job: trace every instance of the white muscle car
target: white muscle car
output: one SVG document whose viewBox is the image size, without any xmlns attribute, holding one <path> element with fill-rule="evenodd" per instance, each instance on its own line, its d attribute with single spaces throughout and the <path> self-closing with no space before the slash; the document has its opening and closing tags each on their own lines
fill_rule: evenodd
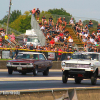
<svg viewBox="0 0 100 100">
<path fill-rule="evenodd" d="M 81 83 L 81 80 L 86 79 L 91 79 L 91 84 L 94 85 L 96 84 L 97 78 L 99 78 L 100 76 L 100 53 L 94 52 L 76 52 L 74 53 L 73 53 L 70 60 L 63 60 L 61 63 L 61 68 L 63 72 L 62 79 L 63 83 L 67 83 L 68 78 L 75 78 L 75 83 L 79 83 L 77 84 Z"/>
</svg>

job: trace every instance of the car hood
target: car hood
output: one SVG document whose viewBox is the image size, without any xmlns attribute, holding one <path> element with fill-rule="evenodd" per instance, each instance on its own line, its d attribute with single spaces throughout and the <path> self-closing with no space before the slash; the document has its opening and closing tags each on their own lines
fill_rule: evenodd
<svg viewBox="0 0 100 100">
<path fill-rule="evenodd" d="M 73 64 L 71 63 L 80 64 L 90 64 L 91 62 L 91 60 L 81 59 L 73 59 L 69 60 L 63 60 L 62 62 L 69 63 Z"/>
<path fill-rule="evenodd" d="M 14 60 L 10 60 L 7 62 L 13 62 L 26 63 L 33 63 L 38 60 L 35 60 L 31 59 L 33 60 L 23 59 L 16 59 Z"/>
</svg>

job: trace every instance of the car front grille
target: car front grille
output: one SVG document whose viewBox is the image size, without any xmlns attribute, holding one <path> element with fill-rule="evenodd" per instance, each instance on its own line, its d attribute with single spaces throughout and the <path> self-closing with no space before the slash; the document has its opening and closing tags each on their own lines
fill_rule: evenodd
<svg viewBox="0 0 100 100">
<path fill-rule="evenodd" d="M 12 65 L 29 65 L 29 63 L 12 63 Z"/>
<path fill-rule="evenodd" d="M 89 68 L 90 66 L 90 64 L 78 64 L 66 63 L 66 67 L 70 67 L 81 68 Z"/>
</svg>

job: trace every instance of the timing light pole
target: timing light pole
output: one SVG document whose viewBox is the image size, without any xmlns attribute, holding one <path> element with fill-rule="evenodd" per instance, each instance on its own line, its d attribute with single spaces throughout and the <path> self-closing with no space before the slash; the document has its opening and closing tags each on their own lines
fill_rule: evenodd
<svg viewBox="0 0 100 100">
<path fill-rule="evenodd" d="M 10 15 L 11 4 L 12 6 L 11 0 L 10 0 L 9 9 L 9 11 L 7 23 L 6 34 L 8 34 L 8 28 Z"/>
</svg>

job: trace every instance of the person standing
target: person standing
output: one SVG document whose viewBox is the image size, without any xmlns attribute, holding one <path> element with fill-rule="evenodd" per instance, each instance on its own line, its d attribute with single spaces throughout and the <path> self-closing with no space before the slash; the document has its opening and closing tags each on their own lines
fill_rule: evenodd
<svg viewBox="0 0 100 100">
<path fill-rule="evenodd" d="M 40 11 L 38 7 L 36 11 L 36 15 L 37 19 L 36 17 L 37 21 L 39 21 Z"/>
<path fill-rule="evenodd" d="M 69 21 L 70 25 L 72 25 L 73 28 L 75 26 L 73 18 L 71 18 L 70 23 Z"/>
<path fill-rule="evenodd" d="M 35 17 L 36 10 L 34 9 L 36 8 L 32 9 L 32 15 Z"/>
<path fill-rule="evenodd" d="M 62 60 L 61 59 L 62 53 L 61 54 L 62 50 L 60 47 L 58 50 L 58 61 Z"/>
</svg>

